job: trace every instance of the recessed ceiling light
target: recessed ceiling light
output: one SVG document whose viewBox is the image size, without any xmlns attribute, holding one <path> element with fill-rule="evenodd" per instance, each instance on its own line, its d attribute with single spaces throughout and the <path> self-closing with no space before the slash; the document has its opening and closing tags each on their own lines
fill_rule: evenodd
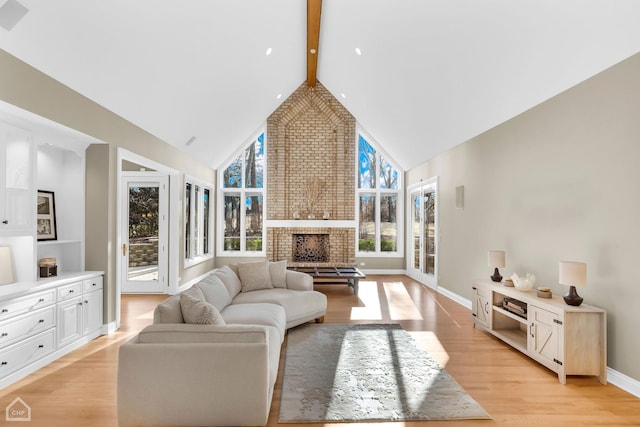
<svg viewBox="0 0 640 427">
<path fill-rule="evenodd" d="M 343 93 L 341 93 L 341 97 L 344 99 L 346 99 L 346 95 Z"/>
<path fill-rule="evenodd" d="M 360 48 L 356 47 L 355 49 L 355 53 L 360 56 L 362 55 L 362 52 Z"/>
<path fill-rule="evenodd" d="M 310 49 L 310 53 L 312 54 L 315 54 L 316 53 L 316 49 L 312 49 L 314 48 Z"/>
<path fill-rule="evenodd" d="M 267 47 L 266 54 L 268 56 L 272 53 L 272 49 L 270 46 L 268 49 Z"/>
<path fill-rule="evenodd" d="M 280 93 L 279 93 L 276 98 L 278 100 L 282 98 L 282 94 Z"/>
</svg>

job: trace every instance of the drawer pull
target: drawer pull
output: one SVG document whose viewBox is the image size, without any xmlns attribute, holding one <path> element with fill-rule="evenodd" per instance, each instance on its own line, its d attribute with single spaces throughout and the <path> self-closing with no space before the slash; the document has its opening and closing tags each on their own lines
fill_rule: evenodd
<svg viewBox="0 0 640 427">
<path fill-rule="evenodd" d="M 79 301 L 78 306 L 82 306 L 83 304 L 84 303 L 80 302 Z"/>
<path fill-rule="evenodd" d="M 8 313 L 8 309 L 4 308 L 6 309 L 2 309 L 1 312 L 2 313 Z"/>
<path fill-rule="evenodd" d="M 5 361 L 4 361 L 0 364 L 2 365 L 6 365 L 9 364 Z"/>
<path fill-rule="evenodd" d="M 98 285 L 96 283 L 92 283 L 92 287 L 93 285 L 94 287 Z"/>
<path fill-rule="evenodd" d="M 88 300 L 85 300 L 84 303 L 87 304 L 89 303 Z"/>
<path fill-rule="evenodd" d="M 5 332 L 0 335 L 1 337 L 5 337 L 8 336 L 8 333 Z"/>
<path fill-rule="evenodd" d="M 43 319 L 41 319 L 37 322 L 39 323 L 43 323 L 46 321 Z"/>
<path fill-rule="evenodd" d="M 39 303 L 45 302 L 45 299 L 44 298 L 40 298 L 38 302 Z"/>
<path fill-rule="evenodd" d="M 44 345 L 40 344 L 38 347 L 39 349 L 44 348 Z"/>
<path fill-rule="evenodd" d="M 70 291 L 69 289 L 69 292 L 70 294 L 75 292 L 74 291 L 72 288 Z"/>
<path fill-rule="evenodd" d="M 3 224 L 7 225 L 8 224 L 8 220 L 3 220 L 2 223 Z"/>
</svg>

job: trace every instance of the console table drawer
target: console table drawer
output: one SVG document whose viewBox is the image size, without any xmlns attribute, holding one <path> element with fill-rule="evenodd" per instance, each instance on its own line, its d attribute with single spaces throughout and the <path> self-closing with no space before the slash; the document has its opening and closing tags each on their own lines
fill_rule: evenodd
<svg viewBox="0 0 640 427">
<path fill-rule="evenodd" d="M 44 309 L 5 321 L 0 324 L 0 348 L 3 348 L 15 342 L 29 337 L 55 326 L 55 306 L 52 305 Z"/>
<path fill-rule="evenodd" d="M 15 299 L 0 304 L 0 321 L 6 319 L 22 314 L 31 312 L 52 304 L 55 302 L 56 294 L 55 288 L 44 292 Z"/>
<path fill-rule="evenodd" d="M 58 288 L 58 302 L 63 301 L 67 299 L 79 296 L 82 294 L 83 282 L 73 283 L 68 285 L 62 286 Z"/>
<path fill-rule="evenodd" d="M 0 352 L 0 378 L 6 376 L 54 351 L 55 345 L 55 328 L 54 328 L 9 347 Z"/>
</svg>

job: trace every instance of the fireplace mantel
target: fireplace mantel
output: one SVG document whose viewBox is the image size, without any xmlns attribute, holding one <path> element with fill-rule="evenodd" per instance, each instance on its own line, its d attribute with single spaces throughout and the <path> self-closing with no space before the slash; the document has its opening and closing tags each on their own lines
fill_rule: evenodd
<svg viewBox="0 0 640 427">
<path fill-rule="evenodd" d="M 265 225 L 269 228 L 351 228 L 356 229 L 356 220 L 304 220 L 300 220 L 267 220 Z"/>
</svg>

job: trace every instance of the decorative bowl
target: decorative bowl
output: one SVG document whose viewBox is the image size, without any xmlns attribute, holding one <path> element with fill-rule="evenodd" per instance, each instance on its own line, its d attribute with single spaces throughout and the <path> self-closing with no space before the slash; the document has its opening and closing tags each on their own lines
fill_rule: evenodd
<svg viewBox="0 0 640 427">
<path fill-rule="evenodd" d="M 519 277 L 515 272 L 511 277 L 515 288 L 520 291 L 524 292 L 528 291 L 532 289 L 536 279 L 535 275 L 531 273 L 527 273 L 524 278 Z"/>
</svg>

